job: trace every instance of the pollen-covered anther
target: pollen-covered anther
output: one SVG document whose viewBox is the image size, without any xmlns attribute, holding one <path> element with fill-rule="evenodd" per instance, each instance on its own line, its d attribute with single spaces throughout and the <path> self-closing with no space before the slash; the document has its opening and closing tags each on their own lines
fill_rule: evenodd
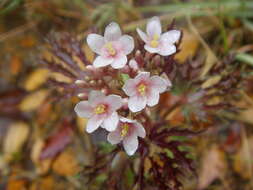
<svg viewBox="0 0 253 190">
<path fill-rule="evenodd" d="M 157 48 L 159 44 L 159 35 L 155 34 L 152 39 L 150 43 L 150 46 L 154 48 Z"/>
<path fill-rule="evenodd" d="M 96 106 L 94 110 L 94 113 L 97 114 L 102 114 L 106 112 L 106 106 L 104 104 L 100 104 Z"/>
<path fill-rule="evenodd" d="M 129 124 L 126 123 L 122 125 L 121 136 L 121 137 L 125 137 L 128 133 L 129 129 Z"/>
<path fill-rule="evenodd" d="M 113 46 L 112 43 L 108 42 L 108 44 L 107 42 L 105 46 L 109 54 L 112 56 L 116 55 L 116 51 Z"/>
<path fill-rule="evenodd" d="M 145 95 L 146 93 L 147 86 L 144 84 L 140 84 L 138 87 L 138 91 L 141 95 Z"/>
</svg>

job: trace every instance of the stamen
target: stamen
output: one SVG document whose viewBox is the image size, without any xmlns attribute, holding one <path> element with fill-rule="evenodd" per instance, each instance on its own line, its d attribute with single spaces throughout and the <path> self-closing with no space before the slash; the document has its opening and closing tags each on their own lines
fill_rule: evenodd
<svg viewBox="0 0 253 190">
<path fill-rule="evenodd" d="M 112 45 L 112 43 L 108 42 L 108 44 L 107 42 L 105 46 L 109 54 L 112 56 L 116 55 L 116 51 Z"/>
<path fill-rule="evenodd" d="M 104 104 L 100 104 L 97 106 L 96 107 L 94 110 L 94 113 L 97 114 L 102 114 L 106 112 L 106 106 Z"/>
<path fill-rule="evenodd" d="M 128 133 L 129 129 L 129 125 L 126 123 L 122 125 L 121 136 L 121 137 L 125 137 Z"/>
<path fill-rule="evenodd" d="M 154 33 L 151 43 L 150 41 L 150 46 L 154 48 L 158 47 L 159 43 L 158 39 L 159 41 L 159 35 L 155 34 Z"/>
<path fill-rule="evenodd" d="M 141 95 L 145 95 L 147 87 L 145 84 L 140 84 L 137 89 L 138 89 L 138 91 Z"/>
</svg>

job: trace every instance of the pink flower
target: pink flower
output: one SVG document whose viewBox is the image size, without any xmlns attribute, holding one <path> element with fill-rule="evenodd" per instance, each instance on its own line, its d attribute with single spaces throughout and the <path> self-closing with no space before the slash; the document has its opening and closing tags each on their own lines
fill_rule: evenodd
<svg viewBox="0 0 253 190">
<path fill-rule="evenodd" d="M 89 119 L 87 123 L 86 130 L 89 134 L 90 133 L 94 131 L 100 126 L 105 129 L 109 131 L 111 131 L 115 130 L 118 124 L 119 119 L 118 115 L 116 111 L 117 110 L 122 106 L 122 100 L 120 96 L 114 95 L 105 96 L 102 92 L 98 91 L 91 91 L 88 98 L 88 101 L 81 101 L 76 105 L 74 109 L 78 116 L 86 118 L 90 118 Z"/>
<path fill-rule="evenodd" d="M 148 21 L 146 29 L 147 34 L 146 34 L 141 30 L 137 27 L 137 31 L 141 39 L 146 43 L 144 47 L 148 52 L 153 53 L 157 53 L 163 56 L 168 56 L 176 52 L 176 46 L 173 44 L 179 40 L 181 33 L 180 31 L 176 30 L 171 30 L 162 34 L 162 30 L 161 25 L 159 18 L 160 17 L 153 17 Z"/>
<path fill-rule="evenodd" d="M 127 57 L 126 55 L 130 54 L 134 48 L 134 41 L 132 37 L 128 35 L 122 35 L 121 30 L 118 24 L 114 22 L 112 22 L 105 28 L 104 37 L 100 35 L 96 34 L 89 34 L 87 38 L 87 42 L 89 46 L 92 50 L 93 51 L 99 55 L 100 56 L 97 56 L 93 63 L 94 67 L 98 68 L 99 67 L 103 67 L 109 65 L 116 69 L 122 68 L 126 65 L 127 61 Z"/>
<path fill-rule="evenodd" d="M 171 84 L 169 80 L 166 80 L 158 76 L 154 76 L 150 77 L 150 73 L 148 72 L 141 72 L 133 79 L 128 79 L 124 85 L 123 88 L 124 92 L 130 97 L 128 102 L 128 106 L 129 108 L 132 112 L 136 112 L 140 111 L 145 108 L 146 105 L 151 106 L 151 107 L 157 104 L 158 104 L 159 98 L 159 94 L 164 92 Z"/>
<path fill-rule="evenodd" d="M 123 146 L 128 155 L 133 155 L 136 151 L 138 147 L 138 136 L 143 138 L 147 135 L 146 134 L 145 130 L 141 124 L 134 120 L 126 119 L 128 118 L 121 117 L 117 129 L 114 131 L 109 133 L 107 137 L 108 141 L 112 144 L 117 144 L 123 141 Z"/>
</svg>

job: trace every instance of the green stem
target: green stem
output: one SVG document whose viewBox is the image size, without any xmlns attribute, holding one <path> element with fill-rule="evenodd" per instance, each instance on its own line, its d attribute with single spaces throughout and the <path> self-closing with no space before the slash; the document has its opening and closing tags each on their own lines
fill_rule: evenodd
<svg viewBox="0 0 253 190">
<path fill-rule="evenodd" d="M 155 12 L 162 13 L 167 12 L 165 13 L 172 12 L 182 12 L 191 15 L 203 16 L 202 15 L 218 14 L 219 10 L 216 7 L 221 6 L 225 15 L 229 15 L 243 17 L 248 17 L 253 15 L 252 10 L 253 6 L 253 2 L 248 0 L 243 2 L 243 6 L 244 12 L 235 12 L 242 9 L 242 2 L 239 0 L 230 0 L 228 1 L 220 1 L 216 2 L 212 1 L 198 2 L 183 3 L 169 4 L 153 6 L 149 6 L 139 7 L 138 10 L 144 13 L 149 12 Z M 250 9 L 248 11 L 244 10 L 246 9 Z M 210 10 L 214 12 L 209 13 Z"/>
</svg>

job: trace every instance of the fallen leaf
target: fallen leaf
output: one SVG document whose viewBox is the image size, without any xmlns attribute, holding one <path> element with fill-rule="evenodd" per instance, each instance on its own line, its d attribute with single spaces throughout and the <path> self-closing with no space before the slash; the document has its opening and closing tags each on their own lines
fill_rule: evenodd
<svg viewBox="0 0 253 190">
<path fill-rule="evenodd" d="M 25 112 L 36 110 L 43 102 L 46 98 L 49 92 L 48 91 L 48 90 L 43 89 L 41 90 L 40 90 L 26 96 L 20 104 L 19 106 L 20 110 L 24 111 Z"/>
<path fill-rule="evenodd" d="M 188 58 L 195 55 L 197 49 L 199 45 L 199 42 L 195 35 L 194 35 L 187 30 L 183 30 L 183 37 L 180 46 L 179 45 L 180 52 L 175 55 L 175 60 L 176 58 L 179 62 L 183 62 Z"/>
<path fill-rule="evenodd" d="M 78 162 L 76 157 L 75 156 L 75 152 L 71 149 L 67 149 L 67 150 L 63 152 L 58 156 L 57 157 L 54 162 L 52 168 L 54 172 L 60 175 L 65 176 L 72 176 L 78 173 L 81 169 L 81 168 Z"/>
<path fill-rule="evenodd" d="M 7 160 L 12 159 L 14 154 L 20 152 L 22 148 L 28 137 L 29 133 L 29 127 L 26 123 L 20 122 L 18 122 L 11 125 L 4 140 L 4 148 L 3 146 L 4 151 L 4 155 Z"/>
<path fill-rule="evenodd" d="M 32 91 L 36 89 L 46 82 L 48 78 L 49 70 L 41 68 L 34 70 L 27 78 L 24 84 L 24 88 L 29 91 Z"/>
<path fill-rule="evenodd" d="M 11 59 L 10 63 L 11 73 L 11 74 L 15 75 L 19 73 L 21 69 L 22 63 L 21 58 L 18 56 L 13 56 Z"/>
<path fill-rule="evenodd" d="M 40 155 L 40 159 L 44 159 L 51 158 L 58 154 L 60 152 L 71 142 L 73 133 L 71 124 L 68 120 L 64 120 L 60 125 L 59 129 L 51 136 L 47 139 L 42 151 Z"/>
<path fill-rule="evenodd" d="M 217 76 L 214 76 L 208 79 L 203 83 L 201 87 L 204 89 L 211 87 L 218 83 L 221 79 L 221 76 L 219 75 L 215 75 Z"/>
<path fill-rule="evenodd" d="M 200 171 L 198 187 L 198 189 L 204 189 L 210 185 L 215 179 L 220 178 L 224 175 L 226 168 L 226 162 L 224 156 L 224 152 L 223 152 L 215 145 L 213 145 L 206 153 L 203 157 L 202 162 L 202 167 Z"/>
</svg>

